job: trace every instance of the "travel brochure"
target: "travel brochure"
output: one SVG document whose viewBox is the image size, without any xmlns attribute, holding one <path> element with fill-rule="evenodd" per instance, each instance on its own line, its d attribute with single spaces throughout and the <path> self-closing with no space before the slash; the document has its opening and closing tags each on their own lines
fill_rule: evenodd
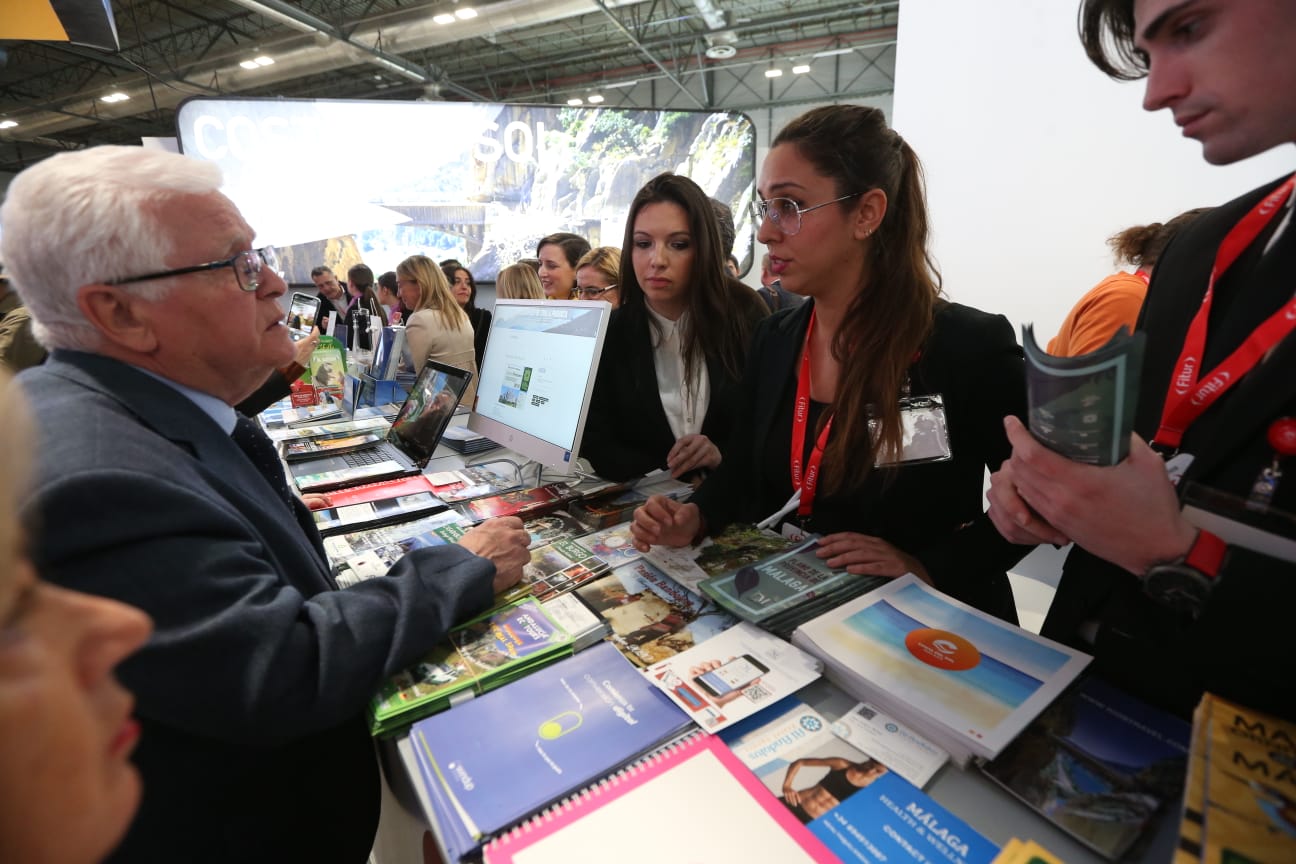
<svg viewBox="0 0 1296 864">
<path fill-rule="evenodd" d="M 1261 713 L 1206 693 L 1194 716 L 1189 776 L 1185 795 L 1180 844 L 1174 859 L 1177 864 L 1201 861 L 1205 864 L 1241 864 L 1296 861 L 1296 782 L 1292 782 L 1296 764 L 1296 723 Z"/>
<path fill-rule="evenodd" d="M 792 642 L 825 661 L 826 675 L 852 696 L 878 706 L 950 753 L 954 760 L 964 765 L 974 756 L 993 759 L 1071 683 L 1089 661 L 1088 656 L 1001 621 L 946 596 L 908 574 L 803 625 L 794 633 Z"/>
<path fill-rule="evenodd" d="M 739 623 L 702 643 L 647 668 L 645 673 L 705 731 L 716 732 L 795 692 L 819 677 L 822 664 L 792 645 L 746 622 Z"/>
<path fill-rule="evenodd" d="M 1114 465 L 1126 457 L 1133 425 L 1146 335 L 1142 332 L 1132 334 L 1124 326 L 1104 346 L 1086 355 L 1066 358 L 1049 355 L 1037 345 L 1031 324 L 1023 326 L 1023 344 L 1026 362 L 1029 429 L 1047 447 L 1075 461 L 1097 465 Z"/>
<path fill-rule="evenodd" d="M 611 629 L 610 641 L 636 666 L 646 667 L 686 650 L 726 630 L 735 623 L 735 619 L 712 603 L 680 586 L 641 557 L 575 589 L 576 593 L 608 623 Z"/>
</svg>

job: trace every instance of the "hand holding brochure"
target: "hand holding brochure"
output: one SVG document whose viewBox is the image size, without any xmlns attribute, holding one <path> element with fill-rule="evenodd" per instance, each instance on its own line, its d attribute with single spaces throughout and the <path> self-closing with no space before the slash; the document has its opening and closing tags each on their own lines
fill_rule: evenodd
<svg viewBox="0 0 1296 864">
<path fill-rule="evenodd" d="M 1145 340 L 1145 333 L 1130 334 L 1124 327 L 1104 346 L 1089 354 L 1070 358 L 1055 357 L 1044 352 L 1035 341 L 1031 324 L 1023 326 L 1023 345 L 1026 359 L 1029 423 L 1032 434 L 1044 445 L 1074 461 L 1097 465 L 1113 465 L 1126 458 L 1133 425 Z"/>
</svg>

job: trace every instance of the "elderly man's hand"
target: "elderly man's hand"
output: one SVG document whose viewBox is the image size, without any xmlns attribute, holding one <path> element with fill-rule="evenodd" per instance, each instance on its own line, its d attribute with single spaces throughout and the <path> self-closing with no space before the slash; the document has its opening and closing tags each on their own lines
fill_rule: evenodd
<svg viewBox="0 0 1296 864">
<path fill-rule="evenodd" d="M 523 521 L 516 517 L 501 517 L 486 521 L 467 532 L 459 539 L 458 544 L 477 555 L 489 559 L 495 566 L 496 572 L 492 587 L 497 594 L 519 582 L 522 576 L 522 568 L 530 561 L 529 544 L 530 536 L 523 526 Z"/>
</svg>

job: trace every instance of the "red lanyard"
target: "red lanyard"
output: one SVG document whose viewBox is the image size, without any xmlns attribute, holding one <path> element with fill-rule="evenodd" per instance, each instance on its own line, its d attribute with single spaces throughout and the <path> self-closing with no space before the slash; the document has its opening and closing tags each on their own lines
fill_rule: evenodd
<svg viewBox="0 0 1296 864">
<path fill-rule="evenodd" d="M 1146 285 L 1150 283 L 1150 275 L 1145 269 L 1140 268 L 1135 271 L 1135 275 L 1143 281 Z"/>
<path fill-rule="evenodd" d="M 1154 443 L 1172 449 L 1179 448 L 1185 430 L 1223 394 L 1254 368 L 1268 352 L 1296 328 L 1296 296 L 1256 328 L 1242 344 L 1204 377 L 1199 376 L 1216 281 L 1236 260 L 1280 211 L 1296 185 L 1296 175 L 1293 175 L 1240 220 L 1229 232 L 1220 245 L 1201 306 L 1190 324 L 1182 351 L 1175 366 Z"/>
<path fill-rule="evenodd" d="M 826 422 L 810 455 L 803 481 L 802 474 L 802 465 L 810 407 L 811 375 L 810 342 L 815 322 L 815 314 L 812 310 L 804 342 L 794 409 L 791 450 L 791 476 L 794 489 L 800 491 L 800 498 L 797 510 L 799 516 L 810 515 L 816 491 L 820 465 L 832 423 L 831 415 Z"/>
</svg>

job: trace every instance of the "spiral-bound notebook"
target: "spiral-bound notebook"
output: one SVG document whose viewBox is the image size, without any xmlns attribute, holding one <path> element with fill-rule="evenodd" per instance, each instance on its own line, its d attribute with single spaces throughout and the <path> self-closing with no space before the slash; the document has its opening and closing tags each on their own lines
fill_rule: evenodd
<svg viewBox="0 0 1296 864">
<path fill-rule="evenodd" d="M 687 739 L 578 794 L 489 843 L 485 848 L 485 864 L 568 864 L 575 861 L 614 860 L 621 864 L 659 864 L 664 861 L 703 861 L 713 864 L 748 864 L 753 861 L 777 861 L 783 864 L 838 861 L 825 846 L 785 808 L 717 737 L 699 736 Z"/>
</svg>

